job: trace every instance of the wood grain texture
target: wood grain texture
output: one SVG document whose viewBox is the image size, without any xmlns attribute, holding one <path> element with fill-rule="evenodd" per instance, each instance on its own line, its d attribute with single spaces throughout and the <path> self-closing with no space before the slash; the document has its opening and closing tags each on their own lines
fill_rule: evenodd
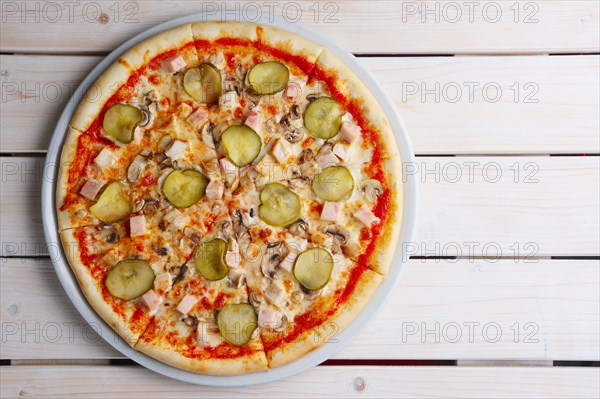
<svg viewBox="0 0 600 399">
<path fill-rule="evenodd" d="M 600 252 L 600 157 L 418 157 L 416 164 L 404 165 L 404 174 L 414 174 L 421 183 L 416 240 L 404 245 L 405 252 L 412 256 L 506 257 L 559 256 L 598 256 Z M 3 256 L 30 256 L 47 254 L 43 233 L 39 192 L 42 179 L 52 177 L 52 170 L 43 168 L 44 158 L 16 157 L 10 158 L 2 157 L 0 161 L 2 176 L 0 198 L 4 207 L 0 210 L 0 239 Z M 57 243 L 50 243 L 54 249 Z"/>
<path fill-rule="evenodd" d="M 88 398 L 157 398 L 166 396 L 182 398 L 206 398 L 213 397 L 226 398 L 249 397 L 274 398 L 301 398 L 322 397 L 326 386 L 327 397 L 334 398 L 481 398 L 586 398 L 599 397 L 599 369 L 586 368 L 509 368 L 487 367 L 474 368 L 452 367 L 426 367 L 372 366 L 364 367 L 320 366 L 281 381 L 257 386 L 229 388 L 201 387 L 172 380 L 136 366 L 53 366 L 16 366 L 3 369 L 1 394 L 3 398 L 78 398 L 84 396 Z"/>
<path fill-rule="evenodd" d="M 336 355 L 336 359 L 402 359 L 555 360 L 599 360 L 600 340 L 599 313 L 600 261 L 572 261 L 542 260 L 531 262 L 504 260 L 494 263 L 482 260 L 411 260 L 404 271 L 398 287 L 373 321 L 351 344 Z M 3 341 L 0 356 L 6 359 L 95 359 L 122 357 L 98 336 L 99 325 L 87 325 L 65 295 L 49 261 L 45 259 L 4 259 L 0 263 Z"/>
<path fill-rule="evenodd" d="M 600 90 L 600 56 L 585 56 L 460 57 L 392 58 L 388 57 L 358 58 L 359 62 L 374 75 L 391 97 L 407 127 L 416 154 L 493 154 L 600 153 L 600 101 L 597 95 Z M 0 138 L 0 150 L 6 152 L 34 152 L 46 150 L 57 119 L 81 80 L 101 58 L 93 56 L 85 57 L 61 56 L 23 56 L 1 55 L 0 59 L 4 72 L 0 127 L 4 133 Z"/>
<path fill-rule="evenodd" d="M 318 4 L 309 0 L 290 3 L 258 3 L 265 17 L 280 17 L 292 22 L 300 22 L 339 43 L 352 52 L 367 53 L 433 54 L 438 53 L 503 53 L 598 52 L 600 41 L 597 34 L 599 25 L 599 5 L 593 1 L 535 1 L 518 3 L 482 1 L 469 6 L 463 2 L 441 1 L 429 2 L 347 1 Z M 105 3 L 90 1 L 71 3 L 59 1 L 50 7 L 43 2 L 9 2 L 12 6 L 5 5 L 0 33 L 3 38 L 1 50 L 5 52 L 51 53 L 108 51 L 132 36 L 160 23 L 177 17 L 203 12 L 207 15 L 235 21 L 236 17 L 231 11 L 239 10 L 248 20 L 256 9 L 239 2 L 168 1 L 148 0 L 136 2 L 123 0 Z"/>
</svg>

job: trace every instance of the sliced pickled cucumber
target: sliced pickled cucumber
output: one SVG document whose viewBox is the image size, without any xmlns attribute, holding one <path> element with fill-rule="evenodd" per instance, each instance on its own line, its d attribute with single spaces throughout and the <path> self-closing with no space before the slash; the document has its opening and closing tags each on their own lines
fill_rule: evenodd
<svg viewBox="0 0 600 399">
<path fill-rule="evenodd" d="M 299 196 L 283 185 L 279 183 L 270 183 L 263 188 L 260 193 L 260 198 L 261 204 L 259 207 L 259 214 L 260 218 L 270 225 L 280 227 L 286 226 L 298 220 L 301 215 L 301 204 Z"/>
<path fill-rule="evenodd" d="M 108 272 L 105 281 L 105 285 L 111 295 L 117 298 L 125 300 L 129 300 L 137 298 L 145 293 L 153 287 L 155 277 L 155 273 L 150 265 L 146 260 L 138 259 L 126 259 L 120 261 L 112 268 Z"/>
<path fill-rule="evenodd" d="M 329 281 L 333 268 L 333 258 L 328 250 L 317 247 L 306 250 L 297 256 L 293 268 L 293 274 L 300 284 L 305 288 L 309 290 L 318 290 L 323 288 Z"/>
<path fill-rule="evenodd" d="M 330 166 L 325 168 L 322 172 L 314 177 L 311 187 L 313 192 L 322 200 L 334 202 L 341 201 L 349 198 L 352 194 L 354 187 L 354 179 L 348 168 L 344 166 Z"/>
<path fill-rule="evenodd" d="M 261 94 L 268 95 L 277 93 L 283 90 L 287 85 L 289 78 L 289 71 L 287 67 L 279 62 L 270 61 L 258 64 L 251 68 L 248 74 L 248 80 L 252 88 L 256 93 Z"/>
<path fill-rule="evenodd" d="M 230 343 L 237 346 L 244 346 L 251 338 L 253 333 L 258 325 L 258 316 L 253 306 L 247 303 L 229 305 L 219 312 L 217 316 L 217 323 L 220 332 L 224 339 Z"/>
<path fill-rule="evenodd" d="M 338 134 L 342 123 L 342 117 L 345 112 L 341 105 L 335 100 L 329 97 L 321 97 L 310 103 L 305 112 L 304 117 L 304 125 L 309 132 L 315 136 L 322 139 L 329 139 Z"/>
<path fill-rule="evenodd" d="M 144 115 L 141 110 L 131 105 L 118 103 L 113 105 L 106 112 L 103 121 L 103 128 L 107 134 L 120 142 L 127 144 L 133 140 L 135 128 L 143 121 Z"/>
<path fill-rule="evenodd" d="M 192 98 L 201 103 L 213 103 L 217 102 L 221 93 L 221 89 L 222 81 L 221 74 L 217 68 L 213 64 L 207 63 L 200 64 L 200 66 L 188 69 L 183 76 L 183 85 L 184 89 Z"/>
<path fill-rule="evenodd" d="M 226 129 L 221 136 L 222 144 L 227 157 L 234 165 L 241 167 L 253 162 L 259 154 L 262 146 L 262 142 L 260 136 L 252 129 L 245 125 L 233 125 Z"/>
<path fill-rule="evenodd" d="M 194 204 L 202 198 L 205 194 L 209 179 L 197 170 L 193 169 L 177 170 L 170 173 L 164 181 L 162 189 L 167 199 L 174 205 L 179 208 L 186 208 Z"/>
<path fill-rule="evenodd" d="M 220 280 L 228 274 L 229 268 L 225 259 L 225 254 L 227 250 L 227 244 L 224 240 L 217 238 L 210 241 L 202 243 L 197 249 L 194 255 L 194 261 L 197 269 L 205 279 L 212 281 Z"/>
<path fill-rule="evenodd" d="M 133 205 L 124 185 L 121 181 L 113 181 L 103 187 L 96 198 L 96 201 L 90 208 L 91 213 L 102 222 L 107 223 L 114 223 L 125 219 L 133 212 Z"/>
</svg>

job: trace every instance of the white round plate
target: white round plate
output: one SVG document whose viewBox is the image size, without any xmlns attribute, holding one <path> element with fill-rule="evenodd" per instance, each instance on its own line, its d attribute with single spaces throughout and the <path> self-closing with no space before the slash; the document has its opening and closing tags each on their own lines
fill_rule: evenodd
<svg viewBox="0 0 600 399">
<path fill-rule="evenodd" d="M 170 366 L 136 351 L 121 339 L 100 317 L 88 303 L 62 251 L 58 232 L 55 202 L 55 193 L 60 153 L 69 123 L 76 108 L 85 94 L 84 89 L 91 86 L 106 68 L 128 49 L 145 39 L 165 30 L 190 22 L 220 20 L 201 14 L 194 14 L 158 25 L 134 37 L 116 49 L 100 62 L 87 76 L 79 86 L 63 112 L 55 128 L 46 159 L 46 177 L 42 185 L 42 209 L 45 237 L 52 255 L 52 262 L 59 279 L 69 298 L 82 316 L 112 346 L 124 355 L 147 368 L 175 379 L 191 383 L 214 386 L 242 386 L 270 382 L 296 374 L 322 363 L 351 342 L 354 337 L 369 323 L 396 286 L 403 268 L 405 257 L 400 243 L 411 241 L 415 230 L 417 209 L 417 182 L 415 176 L 406 176 L 402 170 L 403 188 L 402 226 L 393 264 L 384 280 L 365 308 L 347 328 L 337 334 L 334 342 L 327 343 L 290 364 L 267 371 L 235 376 L 212 376 L 197 374 Z M 271 16 L 252 15 L 245 11 L 243 16 L 238 14 L 236 21 L 243 21 L 272 26 L 292 32 L 327 48 L 342 60 L 362 81 L 370 90 L 381 106 L 393 129 L 403 165 L 415 161 L 406 130 L 392 102 L 377 82 L 357 61 L 352 54 L 313 31 L 298 24 L 289 23 Z"/>
</svg>

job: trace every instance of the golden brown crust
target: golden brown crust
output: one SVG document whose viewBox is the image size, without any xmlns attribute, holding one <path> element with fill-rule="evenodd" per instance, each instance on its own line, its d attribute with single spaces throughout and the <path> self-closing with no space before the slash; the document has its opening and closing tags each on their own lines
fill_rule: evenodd
<svg viewBox="0 0 600 399">
<path fill-rule="evenodd" d="M 382 276 L 370 270 L 365 270 L 361 275 L 354 290 L 349 297 L 328 320 L 318 326 L 305 331 L 292 342 L 282 344 L 275 349 L 267 350 L 267 358 L 269 363 L 269 367 L 273 368 L 282 366 L 296 360 L 324 344 L 327 344 L 327 339 L 335 339 L 335 335 L 330 334 L 342 330 L 348 326 L 367 304 L 375 291 L 383 279 Z"/>
<path fill-rule="evenodd" d="M 68 229 L 60 232 L 61 239 L 65 255 L 74 273 L 85 296 L 90 304 L 103 320 L 121 336 L 125 342 L 132 346 L 136 343 L 146 326 L 137 326 L 137 330 L 133 328 L 132 324 L 127 322 L 113 310 L 112 306 L 106 302 L 102 295 L 102 290 L 99 286 L 99 282 L 91 275 L 90 270 L 81 260 L 81 250 L 79 242 L 74 234 L 77 229 Z"/>
<path fill-rule="evenodd" d="M 265 354 L 261 348 L 252 353 L 233 358 L 190 358 L 183 355 L 168 345 L 164 345 L 154 342 L 145 342 L 142 338 L 135 346 L 136 350 L 163 362 L 178 368 L 198 373 L 210 375 L 236 375 L 267 370 L 267 362 Z M 247 345 L 262 346 L 259 341 L 253 338 L 254 344 L 251 340 Z"/>
</svg>

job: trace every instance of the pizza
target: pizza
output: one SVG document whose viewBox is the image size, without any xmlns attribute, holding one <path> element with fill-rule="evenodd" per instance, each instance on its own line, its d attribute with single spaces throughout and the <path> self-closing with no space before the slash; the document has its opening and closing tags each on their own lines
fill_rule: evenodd
<svg viewBox="0 0 600 399">
<path fill-rule="evenodd" d="M 287 364 L 329 342 L 361 312 L 389 271 L 400 227 L 401 197 L 400 158 L 389 122 L 372 94 L 344 63 L 327 49 L 287 31 L 249 23 L 205 22 L 182 25 L 145 40 L 121 55 L 89 89 L 71 119 L 62 151 L 56 193 L 57 216 L 64 252 L 84 294 L 95 311 L 130 345 L 141 352 L 178 368 L 209 375 L 232 375 L 266 370 Z"/>
</svg>

